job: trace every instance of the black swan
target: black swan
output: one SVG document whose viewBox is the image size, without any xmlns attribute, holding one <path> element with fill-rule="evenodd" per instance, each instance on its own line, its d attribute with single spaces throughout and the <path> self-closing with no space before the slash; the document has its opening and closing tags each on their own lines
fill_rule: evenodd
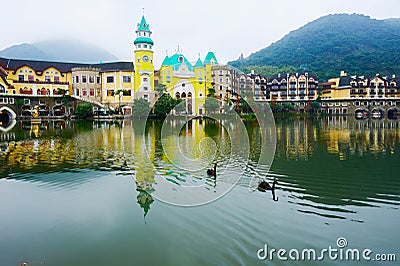
<svg viewBox="0 0 400 266">
<path fill-rule="evenodd" d="M 279 183 L 275 180 L 273 181 L 273 185 L 271 186 L 265 181 L 264 180 L 260 182 L 258 186 L 258 189 L 262 191 L 270 190 L 274 191 L 275 189 L 275 185 Z"/>
<path fill-rule="evenodd" d="M 217 163 L 214 164 L 214 169 L 207 169 L 207 175 L 213 176 L 216 177 L 216 171 Z"/>
</svg>

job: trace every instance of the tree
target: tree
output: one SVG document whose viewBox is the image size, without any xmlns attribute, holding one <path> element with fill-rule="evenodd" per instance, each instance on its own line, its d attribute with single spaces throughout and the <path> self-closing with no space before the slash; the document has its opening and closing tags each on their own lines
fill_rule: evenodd
<svg viewBox="0 0 400 266">
<path fill-rule="evenodd" d="M 151 109 L 150 104 L 146 99 L 142 98 L 138 99 L 135 99 L 132 106 L 132 115 L 135 116 L 140 117 L 144 117 L 148 115 Z"/>
<path fill-rule="evenodd" d="M 284 103 L 283 106 L 283 111 L 285 112 L 289 112 L 293 110 L 294 110 L 294 106 L 290 103 Z"/>
<path fill-rule="evenodd" d="M 158 96 L 160 97 L 165 93 L 167 89 L 166 85 L 162 84 L 160 84 L 155 88 L 155 92 L 156 91 Z"/>
<path fill-rule="evenodd" d="M 311 103 L 311 108 L 313 113 L 318 112 L 318 111 L 321 107 L 321 106 L 320 102 L 316 101 L 314 101 Z"/>
<path fill-rule="evenodd" d="M 17 98 L 15 99 L 16 113 L 17 115 L 21 115 L 21 108 L 24 104 L 24 100 L 19 98 Z"/>
<path fill-rule="evenodd" d="M 205 105 L 204 105 L 206 112 L 211 113 L 215 113 L 220 106 L 219 102 L 215 97 L 215 89 L 211 87 L 209 88 L 207 88 L 208 93 L 206 98 L 205 101 Z"/>
<path fill-rule="evenodd" d="M 185 102 L 181 99 L 176 99 L 176 104 L 174 108 L 175 111 L 179 113 L 185 112 L 186 110 Z"/>
<path fill-rule="evenodd" d="M 205 110 L 209 113 L 214 113 L 218 110 L 220 106 L 219 102 L 216 98 L 212 97 L 206 97 L 205 102 L 205 106 L 204 104 Z"/>
<path fill-rule="evenodd" d="M 77 105 L 76 112 L 76 116 L 79 118 L 87 118 L 93 116 L 93 109 L 91 104 L 89 103 L 80 103 Z"/>
<path fill-rule="evenodd" d="M 272 108 L 273 112 L 277 113 L 281 112 L 283 108 L 281 103 L 276 103 L 276 104 L 272 106 Z"/>
<path fill-rule="evenodd" d="M 166 116 L 174 107 L 178 105 L 182 100 L 178 99 L 174 99 L 167 93 L 163 93 L 154 105 L 153 111 L 155 115 L 160 116 Z"/>
</svg>

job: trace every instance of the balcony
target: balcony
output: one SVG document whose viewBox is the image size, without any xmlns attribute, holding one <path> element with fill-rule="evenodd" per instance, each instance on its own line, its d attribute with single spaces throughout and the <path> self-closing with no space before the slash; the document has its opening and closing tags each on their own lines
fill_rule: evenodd
<svg viewBox="0 0 400 266">
<path fill-rule="evenodd" d="M 358 90 L 351 90 L 350 93 L 353 94 L 365 95 L 368 93 L 366 91 L 362 90 L 356 91 Z"/>
<path fill-rule="evenodd" d="M 13 80 L 13 84 L 14 83 L 18 84 L 16 83 L 33 84 L 50 84 L 65 85 L 69 85 L 69 82 L 53 81 L 41 81 L 25 80 Z"/>
</svg>

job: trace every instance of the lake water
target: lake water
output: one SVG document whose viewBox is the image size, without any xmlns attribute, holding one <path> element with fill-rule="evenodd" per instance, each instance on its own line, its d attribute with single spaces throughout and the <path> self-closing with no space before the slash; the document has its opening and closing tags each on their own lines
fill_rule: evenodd
<svg viewBox="0 0 400 266">
<path fill-rule="evenodd" d="M 174 135 L 162 132 L 162 121 L 151 121 L 144 127 L 143 121 L 105 122 L 51 122 L 34 125 L 18 123 L 12 131 L 0 134 L 0 265 L 19 265 L 24 262 L 34 265 L 291 265 L 321 265 L 321 261 L 300 260 L 302 249 L 314 249 L 319 257 L 321 249 L 335 248 L 346 252 L 346 249 L 373 250 L 369 257 L 374 258 L 376 254 L 395 254 L 397 262 L 384 262 L 370 261 L 369 265 L 395 265 L 400 259 L 399 247 L 400 235 L 400 122 L 387 120 L 358 121 L 348 117 L 317 118 L 281 118 L 276 120 L 276 149 L 271 169 L 256 166 L 260 156 L 260 131 L 256 122 L 244 122 L 249 139 L 236 138 L 232 132 L 239 131 L 230 123 L 234 130 L 228 134 L 223 121 L 190 120 Z M 287 258 L 290 250 L 297 249 L 300 253 L 300 259 L 279 260 L 276 253 L 264 260 L 259 259 L 266 244 L 268 249 L 285 249 Z M 271 184 L 274 179 L 278 181 L 274 195 L 255 190 L 261 177 Z M 326 253 L 322 265 L 356 264 L 339 258 L 330 259 Z M 211 168 L 214 161 L 218 162 L 217 179 L 207 176 L 205 168 Z M 186 155 L 175 153 L 176 148 Z M 183 207 L 187 205 L 201 205 L 196 207 Z M 347 244 L 337 243 L 339 238 Z"/>
</svg>

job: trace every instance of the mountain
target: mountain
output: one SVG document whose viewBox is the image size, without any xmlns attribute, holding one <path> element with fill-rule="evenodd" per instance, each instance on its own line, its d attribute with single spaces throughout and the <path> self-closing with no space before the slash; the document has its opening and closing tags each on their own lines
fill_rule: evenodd
<svg viewBox="0 0 400 266">
<path fill-rule="evenodd" d="M 39 60 L 55 60 L 47 54 L 33 45 L 26 43 L 22 43 L 24 44 L 14 45 L 1 51 L 0 52 L 0 56 L 10 58 L 22 59 Z"/>
<path fill-rule="evenodd" d="M 341 70 L 345 70 L 351 75 L 374 75 L 379 72 L 384 75 L 399 74 L 400 70 L 400 19 L 376 20 L 364 15 L 354 14 L 336 14 L 322 17 L 288 34 L 278 41 L 263 49 L 252 54 L 247 58 L 234 61 L 227 63 L 243 70 L 247 70 L 259 66 L 256 70 L 268 72 L 272 70 L 289 69 L 294 70 L 305 69 L 316 74 L 321 81 L 338 76 Z"/>
<path fill-rule="evenodd" d="M 26 43 L 18 45 L 14 45 L 1 51 L 0 52 L 0 56 L 5 57 L 19 59 L 44 60 L 55 61 L 72 62 L 95 63 L 119 60 L 115 56 L 103 49 L 98 47 L 74 40 L 51 40 L 49 41 L 43 41 L 30 44 Z"/>
</svg>

